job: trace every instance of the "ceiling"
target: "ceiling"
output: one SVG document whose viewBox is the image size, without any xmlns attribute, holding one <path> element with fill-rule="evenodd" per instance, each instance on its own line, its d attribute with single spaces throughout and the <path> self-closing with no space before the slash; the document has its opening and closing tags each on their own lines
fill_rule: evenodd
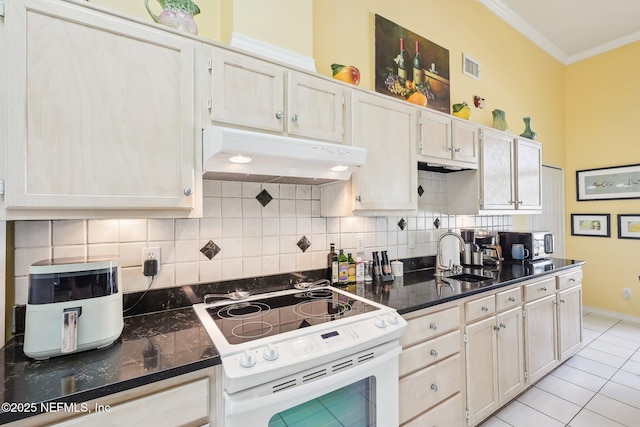
<svg viewBox="0 0 640 427">
<path fill-rule="evenodd" d="M 569 64 L 616 48 L 640 39 L 640 1 L 635 0 L 478 0 L 501 18 L 555 58 L 564 64 Z"/>
</svg>

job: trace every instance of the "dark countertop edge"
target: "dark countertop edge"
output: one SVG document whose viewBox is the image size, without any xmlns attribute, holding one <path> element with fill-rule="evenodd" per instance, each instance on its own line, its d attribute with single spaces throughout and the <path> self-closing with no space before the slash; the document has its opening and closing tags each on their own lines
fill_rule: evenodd
<svg viewBox="0 0 640 427">
<path fill-rule="evenodd" d="M 210 358 L 183 365 L 134 378 L 114 383 L 101 387 L 77 393 L 67 395 L 57 399 L 37 403 L 38 407 L 42 404 L 53 402 L 70 403 L 81 403 L 90 401 L 114 394 L 150 384 L 211 367 L 221 364 L 220 356 L 216 356 Z M 47 412 L 36 411 L 38 412 L 4 412 L 0 413 L 0 425 L 6 424 L 28 418 L 46 413 Z"/>
<path fill-rule="evenodd" d="M 563 266 L 550 271 L 545 271 L 540 273 L 529 275 L 525 277 L 513 279 L 508 281 L 500 282 L 496 284 L 468 291 L 464 293 L 441 299 L 431 301 L 406 308 L 397 310 L 400 315 L 406 314 L 423 309 L 439 305 L 471 296 L 523 282 L 557 273 L 562 271 L 572 269 L 585 264 L 585 261 L 572 260 L 572 264 Z"/>
</svg>

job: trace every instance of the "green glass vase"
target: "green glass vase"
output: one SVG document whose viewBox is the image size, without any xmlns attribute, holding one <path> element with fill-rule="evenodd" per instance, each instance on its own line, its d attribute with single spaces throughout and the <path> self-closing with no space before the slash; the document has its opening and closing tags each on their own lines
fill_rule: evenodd
<svg viewBox="0 0 640 427">
<path fill-rule="evenodd" d="M 523 133 L 519 135 L 527 138 L 534 140 L 537 136 L 536 132 L 532 131 L 530 125 L 530 121 L 531 121 L 530 117 L 524 117 L 523 120 L 525 124 L 525 129 Z"/>
<path fill-rule="evenodd" d="M 501 110 L 497 109 L 496 109 L 492 111 L 493 119 L 493 128 L 504 131 L 508 131 L 508 126 L 506 121 L 505 112 Z"/>
</svg>

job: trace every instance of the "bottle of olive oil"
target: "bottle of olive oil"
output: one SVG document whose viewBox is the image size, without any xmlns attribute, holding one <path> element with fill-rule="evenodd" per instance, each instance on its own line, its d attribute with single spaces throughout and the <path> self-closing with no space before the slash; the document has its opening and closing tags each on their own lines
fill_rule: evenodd
<svg viewBox="0 0 640 427">
<path fill-rule="evenodd" d="M 348 285 L 348 259 L 345 255 L 342 248 L 341 250 L 340 248 L 338 258 L 338 285 Z"/>
<path fill-rule="evenodd" d="M 338 284 L 338 256 L 335 250 L 335 243 L 330 243 L 330 251 L 327 257 L 327 269 L 328 267 L 327 275 L 327 279 L 333 284 Z"/>
<path fill-rule="evenodd" d="M 356 264 L 354 258 L 352 257 L 352 253 L 348 253 L 348 283 L 353 285 L 356 281 Z"/>
</svg>

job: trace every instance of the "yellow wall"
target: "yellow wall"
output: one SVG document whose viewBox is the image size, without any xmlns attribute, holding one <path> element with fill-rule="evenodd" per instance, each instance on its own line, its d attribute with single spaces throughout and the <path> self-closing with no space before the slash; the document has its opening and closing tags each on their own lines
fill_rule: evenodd
<svg viewBox="0 0 640 427">
<path fill-rule="evenodd" d="M 635 130 L 638 126 L 639 113 L 637 97 L 640 92 L 640 80 L 637 73 L 640 68 L 640 43 L 637 42 L 566 67 L 566 92 L 567 105 L 566 120 L 566 205 L 567 217 L 571 213 L 611 213 L 611 238 L 604 238 L 569 236 L 567 240 L 567 254 L 574 258 L 586 260 L 584 284 L 584 304 L 636 316 L 640 316 L 640 267 L 638 261 L 640 242 L 636 240 L 617 240 L 617 214 L 640 214 L 640 200 L 598 201 L 576 202 L 576 170 L 640 163 L 640 146 Z M 628 300 L 622 299 L 622 290 L 625 286 L 632 289 L 632 297 Z"/>
</svg>

